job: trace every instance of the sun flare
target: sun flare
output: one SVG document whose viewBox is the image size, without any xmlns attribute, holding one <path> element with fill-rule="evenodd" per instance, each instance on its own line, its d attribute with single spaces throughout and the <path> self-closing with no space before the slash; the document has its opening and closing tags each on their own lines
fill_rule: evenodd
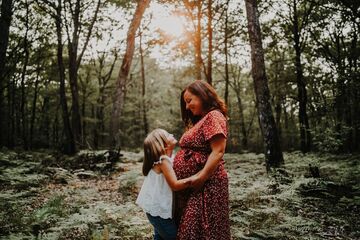
<svg viewBox="0 0 360 240">
<path fill-rule="evenodd" d="M 182 36 L 184 33 L 184 23 L 181 18 L 175 15 L 170 15 L 172 16 L 166 16 L 160 19 L 158 19 L 157 23 L 158 29 L 167 35 L 169 35 L 177 38 Z"/>
</svg>

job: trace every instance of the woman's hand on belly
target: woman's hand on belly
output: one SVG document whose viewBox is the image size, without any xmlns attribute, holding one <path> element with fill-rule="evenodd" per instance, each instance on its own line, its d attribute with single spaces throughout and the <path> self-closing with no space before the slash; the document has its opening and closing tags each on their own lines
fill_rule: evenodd
<svg viewBox="0 0 360 240">
<path fill-rule="evenodd" d="M 218 167 L 221 160 L 224 154 L 226 145 L 226 138 L 221 135 L 215 135 L 210 141 L 210 145 L 212 150 L 207 160 L 203 169 L 198 172 L 199 173 L 195 175 L 191 185 L 194 189 L 195 190 L 200 190 L 201 188 L 205 183 L 214 173 Z"/>
</svg>

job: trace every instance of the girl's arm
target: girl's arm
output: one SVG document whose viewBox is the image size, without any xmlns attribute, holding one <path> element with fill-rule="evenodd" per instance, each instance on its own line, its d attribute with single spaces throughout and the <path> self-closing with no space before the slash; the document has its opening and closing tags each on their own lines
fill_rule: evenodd
<svg viewBox="0 0 360 240">
<path fill-rule="evenodd" d="M 159 165 L 164 176 L 171 189 L 174 191 L 177 191 L 182 190 L 191 186 L 191 182 L 192 182 L 190 178 L 180 179 L 182 180 L 177 180 L 177 178 L 171 164 L 169 160 L 165 159 L 163 159 L 161 163 Z"/>
<path fill-rule="evenodd" d="M 223 135 L 219 134 L 220 135 L 215 135 L 210 141 L 210 145 L 212 150 L 204 167 L 202 170 L 200 170 L 198 174 L 193 177 L 191 186 L 196 190 L 198 190 L 202 187 L 206 180 L 210 178 L 215 171 L 217 167 L 225 152 L 226 144 L 226 139 Z"/>
</svg>

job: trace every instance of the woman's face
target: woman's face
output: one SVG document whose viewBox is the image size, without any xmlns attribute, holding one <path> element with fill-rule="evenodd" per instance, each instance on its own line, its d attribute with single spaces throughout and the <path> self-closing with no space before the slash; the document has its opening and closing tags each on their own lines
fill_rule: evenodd
<svg viewBox="0 0 360 240">
<path fill-rule="evenodd" d="M 183 97 L 186 104 L 186 109 L 191 111 L 194 116 L 200 116 L 204 114 L 203 105 L 202 100 L 197 96 L 191 93 L 190 91 L 186 90 L 184 93 Z"/>
</svg>

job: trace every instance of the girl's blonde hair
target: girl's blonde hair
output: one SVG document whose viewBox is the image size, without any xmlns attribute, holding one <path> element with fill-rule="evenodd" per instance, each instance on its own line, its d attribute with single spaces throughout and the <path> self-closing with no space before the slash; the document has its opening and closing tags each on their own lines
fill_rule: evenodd
<svg viewBox="0 0 360 240">
<path fill-rule="evenodd" d="M 154 162 L 158 161 L 160 157 L 160 156 L 165 154 L 165 150 L 168 132 L 162 129 L 156 129 L 154 130 L 148 134 L 144 141 L 144 158 L 142 171 L 144 176 L 147 176 L 149 172 L 153 166 Z"/>
</svg>

